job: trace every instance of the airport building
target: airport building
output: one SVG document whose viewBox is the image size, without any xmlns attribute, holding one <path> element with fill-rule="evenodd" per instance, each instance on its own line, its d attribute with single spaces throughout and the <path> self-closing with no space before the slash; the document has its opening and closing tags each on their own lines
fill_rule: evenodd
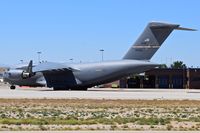
<svg viewBox="0 0 200 133">
<path fill-rule="evenodd" d="M 145 77 L 149 77 L 149 78 L 142 80 L 143 82 L 140 83 L 144 86 L 140 86 L 144 88 L 152 87 L 150 86 L 157 88 L 185 88 L 200 89 L 200 69 L 196 68 L 180 69 L 174 69 L 168 68 L 166 69 L 155 69 L 145 72 Z M 149 82 L 149 87 L 148 85 Z"/>
<path fill-rule="evenodd" d="M 187 89 L 200 89 L 200 69 L 198 68 L 177 69 L 167 68 L 157 68 L 145 72 L 145 73 L 139 75 L 135 75 L 125 78 L 124 78 L 117 82 L 116 80 L 114 83 L 114 87 L 118 86 L 121 88 L 164 88 Z M 110 84 L 110 87 L 113 87 L 113 83 Z M 119 83 L 118 84 L 118 85 L 115 84 Z M 108 87 L 108 86 L 109 85 L 105 86 Z"/>
</svg>

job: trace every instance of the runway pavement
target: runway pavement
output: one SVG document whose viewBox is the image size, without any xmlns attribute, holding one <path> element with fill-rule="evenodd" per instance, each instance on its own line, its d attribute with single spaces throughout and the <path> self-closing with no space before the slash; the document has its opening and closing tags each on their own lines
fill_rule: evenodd
<svg viewBox="0 0 200 133">
<path fill-rule="evenodd" d="M 41 99 L 45 98 L 50 99 L 140 99 L 149 100 L 158 99 L 163 100 L 167 99 L 172 100 L 183 100 L 187 99 L 194 100 L 200 100 L 200 90 L 196 90 L 176 89 L 120 89 L 100 88 L 91 88 L 87 91 L 53 91 L 52 89 L 48 88 L 26 88 L 28 87 L 20 88 L 18 86 L 16 90 L 10 90 L 8 86 L 2 85 L 0 85 L 0 98 L 14 98 L 21 99 L 19 98 L 36 99 Z"/>
</svg>

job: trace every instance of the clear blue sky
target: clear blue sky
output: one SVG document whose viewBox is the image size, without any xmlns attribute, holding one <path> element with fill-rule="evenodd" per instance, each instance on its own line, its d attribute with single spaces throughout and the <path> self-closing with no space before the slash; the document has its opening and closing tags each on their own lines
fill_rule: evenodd
<svg viewBox="0 0 200 133">
<path fill-rule="evenodd" d="M 0 0 L 0 42 L 1 50 L 0 63 L 6 64 L 19 63 L 21 59 L 28 61 L 32 59 L 37 62 L 37 51 L 41 51 L 43 60 L 63 62 L 69 62 L 69 58 L 73 58 L 75 62 L 89 62 L 101 60 L 100 48 L 105 50 L 104 56 L 105 60 L 112 60 L 121 59 L 122 57 L 137 38 L 143 30 L 146 25 L 149 21 L 163 21 L 181 24 L 182 26 L 200 29 L 200 0 L 169 0 L 165 1 L 159 0 Z M 175 60 L 182 60 L 189 66 L 200 66 L 200 43 L 199 39 L 200 35 L 199 31 L 195 32 L 175 31 L 165 42 L 164 44 L 153 57 L 152 61 L 160 63 L 169 63 Z"/>
</svg>

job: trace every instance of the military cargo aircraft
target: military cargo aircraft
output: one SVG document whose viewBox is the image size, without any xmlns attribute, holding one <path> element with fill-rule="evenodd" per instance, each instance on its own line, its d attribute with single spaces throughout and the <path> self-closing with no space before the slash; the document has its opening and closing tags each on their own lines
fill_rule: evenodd
<svg viewBox="0 0 200 133">
<path fill-rule="evenodd" d="M 68 64 L 70 63 L 57 63 L 49 62 L 41 63 L 37 65 L 33 65 L 33 61 L 31 60 L 28 66 L 15 68 L 13 69 L 11 68 L 6 71 L 3 76 L 4 81 L 10 83 L 10 89 L 15 89 L 16 85 L 20 86 L 41 87 L 47 87 L 52 88 L 55 90 L 87 90 L 87 88 L 102 84 L 111 82 L 130 75 L 140 73 L 153 68 L 159 66 L 159 64 L 150 62 L 150 60 L 155 53 L 160 47 L 173 30 L 185 30 L 194 31 L 194 29 L 184 28 L 178 24 L 174 24 L 158 22 L 150 22 L 146 27 L 143 32 L 136 41 L 131 47 L 121 60 L 113 61 L 108 61 L 92 63 Z"/>
</svg>

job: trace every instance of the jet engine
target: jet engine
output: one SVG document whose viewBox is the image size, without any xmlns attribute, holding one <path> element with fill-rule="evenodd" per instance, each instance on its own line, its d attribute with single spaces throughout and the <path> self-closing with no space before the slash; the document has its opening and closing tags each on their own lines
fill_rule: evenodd
<svg viewBox="0 0 200 133">
<path fill-rule="evenodd" d="M 5 72 L 4 74 L 4 78 L 10 80 L 14 80 L 25 79 L 29 78 L 35 74 L 32 72 L 32 60 L 31 60 L 26 70 L 18 69 L 11 69 Z"/>
<path fill-rule="evenodd" d="M 18 70 L 14 69 L 12 70 L 7 71 L 4 73 L 4 77 L 8 79 L 15 80 L 15 79 L 18 80 L 22 78 L 23 79 L 25 79 L 31 77 L 31 74 L 27 72 L 26 72 L 23 70 Z"/>
</svg>

